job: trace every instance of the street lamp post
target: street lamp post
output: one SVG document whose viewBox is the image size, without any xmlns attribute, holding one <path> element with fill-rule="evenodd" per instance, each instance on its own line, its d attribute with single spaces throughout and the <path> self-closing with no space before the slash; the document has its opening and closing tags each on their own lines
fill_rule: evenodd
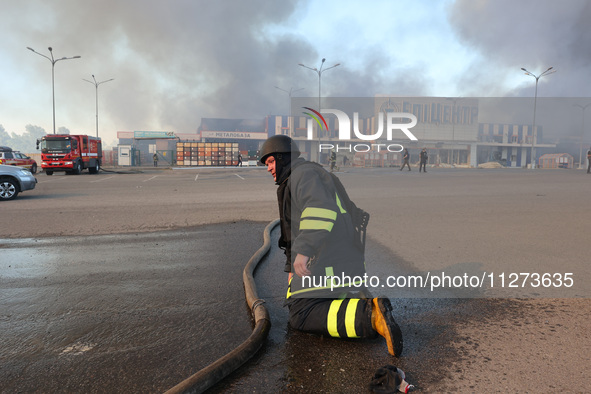
<svg viewBox="0 0 591 394">
<path fill-rule="evenodd" d="M 109 79 L 104 81 L 98 82 L 96 80 L 94 75 L 92 75 L 93 81 L 87 80 L 88 79 L 83 79 L 83 81 L 89 82 L 95 86 L 96 96 L 96 136 L 98 139 L 98 127 L 99 123 L 98 118 L 98 86 L 101 84 L 111 81 L 115 80 L 113 79 Z"/>
<path fill-rule="evenodd" d="M 581 132 L 580 149 L 579 164 L 579 168 L 582 168 L 582 164 L 583 146 L 583 142 L 585 127 L 585 111 L 587 107 L 591 106 L 591 102 L 588 105 L 582 106 L 578 104 L 573 105 L 582 109 L 582 127 Z"/>
<path fill-rule="evenodd" d="M 530 75 L 536 79 L 536 83 L 534 105 L 534 110 L 532 132 L 532 137 L 531 160 L 531 169 L 535 169 L 535 145 L 537 132 L 536 129 L 536 114 L 537 96 L 538 82 L 541 77 L 555 72 L 556 71 L 550 71 L 554 67 L 550 67 L 542 73 L 538 76 L 537 76 L 524 68 L 520 68 L 525 72 L 526 75 Z"/>
<path fill-rule="evenodd" d="M 292 94 L 298 91 L 303 90 L 305 89 L 303 88 L 302 88 L 294 90 L 292 86 L 289 91 L 283 89 L 276 86 L 275 87 L 275 88 L 284 92 L 288 93 L 289 97 L 290 108 L 290 112 L 288 120 L 289 136 L 291 139 L 292 135 L 292 129 L 291 125 L 292 119 L 292 109 L 291 102 Z"/>
<path fill-rule="evenodd" d="M 326 59 L 324 57 L 321 62 L 321 65 L 319 69 L 309 67 L 301 63 L 298 65 L 311 70 L 317 73 L 318 75 L 319 84 L 318 93 L 318 112 L 322 111 L 321 110 L 321 79 L 322 73 L 328 70 L 336 67 L 340 65 L 340 63 L 338 63 L 332 66 L 325 69 L 323 69 L 323 66 Z M 320 145 L 320 132 L 318 132 L 318 142 Z"/>
<path fill-rule="evenodd" d="M 55 119 L 55 98 L 54 69 L 55 65 L 58 61 L 65 60 L 76 59 L 81 58 L 81 56 L 67 57 L 63 57 L 58 59 L 54 59 L 52 49 L 52 47 L 48 47 L 49 53 L 50 51 L 51 58 L 38 52 L 28 46 L 27 48 L 31 51 L 47 59 L 51 62 L 52 66 L 52 90 L 53 112 L 53 134 L 56 134 Z"/>
<path fill-rule="evenodd" d="M 324 58 L 323 58 L 319 69 L 315 68 L 312 68 L 300 63 L 299 66 L 309 69 L 317 73 L 318 75 L 319 82 L 319 86 L 318 101 L 319 101 L 318 108 L 318 112 L 320 112 L 321 108 L 321 79 L 322 73 L 328 70 L 336 67 L 340 65 L 340 63 L 338 63 L 332 66 L 325 69 L 322 68 L 326 59 Z"/>
</svg>

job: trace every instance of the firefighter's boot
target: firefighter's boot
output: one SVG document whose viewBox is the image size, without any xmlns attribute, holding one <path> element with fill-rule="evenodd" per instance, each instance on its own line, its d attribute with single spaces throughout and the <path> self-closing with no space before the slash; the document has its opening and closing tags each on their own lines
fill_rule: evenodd
<svg viewBox="0 0 591 394">
<path fill-rule="evenodd" d="M 388 298 L 374 298 L 372 301 L 372 326 L 375 331 L 386 339 L 388 350 L 391 355 L 398 357 L 401 355 L 403 348 L 403 344 L 402 333 L 392 314 L 392 307 Z"/>
</svg>

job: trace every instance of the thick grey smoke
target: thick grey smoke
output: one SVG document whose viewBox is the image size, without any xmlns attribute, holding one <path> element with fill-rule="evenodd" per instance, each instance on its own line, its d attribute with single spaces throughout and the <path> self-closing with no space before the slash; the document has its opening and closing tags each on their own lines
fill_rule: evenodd
<svg viewBox="0 0 591 394">
<path fill-rule="evenodd" d="M 314 49 L 302 39 L 291 37 L 273 37 L 272 42 L 260 32 L 268 24 L 281 23 L 293 13 L 297 1 L 179 1 L 111 0 L 84 2 L 74 0 L 13 2 L 0 19 L 13 38 L 9 49 L 24 65 L 23 74 L 28 84 L 39 87 L 36 92 L 43 93 L 49 90 L 50 62 L 24 49 L 28 46 L 48 56 L 47 46 L 52 46 L 56 57 L 82 55 L 82 59 L 60 62 L 55 65 L 57 120 L 58 128 L 67 119 L 79 121 L 84 116 L 91 132 L 94 123 L 94 87 L 81 80 L 95 74 L 98 81 L 112 78 L 116 80 L 99 86 L 101 113 L 108 113 L 120 130 L 153 130 L 155 125 L 181 132 L 196 131 L 201 117 L 260 117 L 287 107 L 287 101 L 273 86 L 289 86 L 293 82 L 299 60 L 314 56 Z M 48 124 L 46 120 L 31 119 L 31 123 Z"/>
<path fill-rule="evenodd" d="M 520 0 L 516 2 L 509 0 L 457 0 L 449 10 L 449 20 L 461 41 L 470 45 L 481 57 L 481 61 L 473 66 L 472 72 L 466 74 L 461 84 L 466 95 L 473 94 L 487 96 L 491 95 L 520 97 L 529 99 L 517 101 L 501 100 L 495 109 L 494 100 L 489 100 L 487 111 L 481 114 L 484 121 L 532 123 L 536 81 L 534 77 L 526 75 L 519 69 L 523 67 L 538 75 L 551 66 L 557 72 L 540 77 L 538 84 L 538 97 L 536 123 L 544 126 L 544 134 L 550 142 L 565 136 L 581 139 L 583 110 L 579 107 L 591 103 L 591 67 L 591 31 L 588 24 L 591 19 L 591 2 L 584 0 L 570 0 L 566 2 L 541 2 L 533 0 Z M 511 73 L 518 82 L 512 89 L 498 89 Z M 585 133 L 584 141 L 589 141 L 591 133 Z M 586 111 L 587 125 L 591 111 Z M 516 75 L 521 75 L 522 79 L 516 79 Z"/>
<path fill-rule="evenodd" d="M 312 71 L 297 67 L 299 62 L 316 68 L 327 51 L 303 31 L 279 34 L 276 27 L 293 26 L 309 5 L 309 0 L 274 1 L 268 0 L 173 0 L 105 0 L 97 1 L 55 0 L 50 2 L 38 0 L 8 1 L 3 6 L 0 18 L 5 33 L 0 43 L 5 63 L 19 70 L 18 75 L 7 75 L 0 64 L 0 79 L 10 79 L 22 87 L 10 97 L 22 103 L 20 111 L 26 112 L 30 96 L 39 96 L 41 108 L 31 108 L 27 123 L 41 126 L 51 133 L 50 62 L 24 49 L 28 46 L 48 55 L 47 47 L 52 45 L 56 57 L 80 55 L 82 59 L 59 62 L 55 68 L 56 90 L 56 127 L 69 127 L 72 133 L 95 131 L 95 87 L 81 80 L 94 74 L 98 81 L 115 78 L 99 87 L 101 125 L 114 139 L 114 131 L 153 130 L 196 131 L 202 117 L 259 118 L 271 114 L 286 114 L 289 110 L 288 95 L 274 88 L 306 88 L 297 95 L 317 97 L 318 78 Z M 448 95 L 529 97 L 533 96 L 534 80 L 521 74 L 524 80 L 508 91 L 503 84 L 512 73 L 520 74 L 520 66 L 535 72 L 554 65 L 558 72 L 540 81 L 540 96 L 591 96 L 589 59 L 591 35 L 586 23 L 591 17 L 591 4 L 586 0 L 571 0 L 567 3 L 499 0 L 458 0 L 450 4 L 447 17 L 461 42 L 468 45 L 477 53 L 461 79 L 452 82 L 458 89 Z M 327 65 L 340 62 L 342 66 L 323 77 L 322 96 L 369 97 L 377 94 L 412 95 L 447 95 L 431 91 L 434 76 L 424 73 L 427 61 L 418 45 L 415 53 L 400 53 L 398 38 L 385 34 L 382 41 L 354 47 L 343 41 L 338 48 L 339 55 L 327 60 Z M 405 16 L 402 2 L 399 14 L 392 16 L 392 24 Z M 11 115 L 0 108 L 0 125 Z M 362 65 L 352 69 L 346 60 L 354 58 Z M 373 7 L 379 13 L 379 5 L 360 3 L 359 7 Z M 323 15 L 330 19 L 331 2 Z M 75 125 L 84 125 L 81 131 Z"/>
<path fill-rule="evenodd" d="M 22 68 L 23 86 L 30 87 L 30 93 L 48 98 L 47 105 L 51 106 L 50 63 L 25 49 L 27 45 L 48 56 L 47 46 L 52 46 L 56 57 L 80 55 L 81 59 L 56 63 L 56 127 L 83 124 L 89 128 L 72 132 L 92 132 L 95 124 L 94 87 L 82 81 L 94 74 L 99 82 L 111 78 L 116 80 L 99 86 L 100 113 L 111 126 L 124 131 L 161 129 L 187 133 L 196 130 L 202 117 L 257 118 L 270 114 L 288 113 L 289 97 L 275 88 L 305 87 L 304 95 L 315 96 L 318 78 L 313 72 L 297 67 L 298 62 L 317 66 L 321 57 L 305 34 L 269 35 L 267 28 L 282 25 L 304 8 L 306 2 L 257 0 L 251 1 L 226 1 L 184 0 L 166 1 L 144 0 L 106 0 L 96 1 L 58 0 L 50 2 L 32 0 L 24 2 L 12 2 L 0 16 L 0 20 L 10 34 L 10 42 L 4 44 L 4 48 Z M 371 96 L 377 93 L 394 90 L 412 94 L 424 94 L 421 81 L 406 70 L 394 76 L 383 74 L 391 67 L 381 47 L 379 51 L 368 50 L 359 54 L 367 65 L 362 72 L 354 72 L 344 64 L 327 78 L 322 95 L 352 96 Z M 42 119 L 30 118 L 30 124 L 41 124 L 51 133 L 51 111 L 44 108 L 39 109 L 48 116 Z"/>
<path fill-rule="evenodd" d="M 552 66 L 558 71 L 554 74 L 540 79 L 539 86 L 539 94 L 543 96 L 574 97 L 591 97 L 591 84 L 587 83 L 591 77 L 591 31 L 588 24 L 591 19 L 591 3 L 586 0 L 570 0 L 566 2 L 543 2 L 532 0 L 456 0 L 449 10 L 449 20 L 461 41 L 468 44 L 483 57 L 481 62 L 474 65 L 463 81 L 466 94 L 481 95 L 492 92 L 497 95 L 533 96 L 535 81 L 532 77 L 523 76 L 523 84 L 515 87 L 512 92 L 503 92 L 498 89 L 508 72 L 521 73 L 520 68 L 524 67 L 537 75 Z"/>
</svg>

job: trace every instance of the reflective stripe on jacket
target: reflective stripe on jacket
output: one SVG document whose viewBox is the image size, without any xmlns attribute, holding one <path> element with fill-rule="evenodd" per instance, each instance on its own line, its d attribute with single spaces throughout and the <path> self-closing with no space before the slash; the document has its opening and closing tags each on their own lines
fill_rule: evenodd
<svg viewBox="0 0 591 394">
<path fill-rule="evenodd" d="M 294 274 L 289 286 L 287 297 L 323 297 L 336 298 L 348 291 L 359 291 L 363 289 L 363 278 L 365 274 L 364 255 L 354 244 L 354 230 L 350 216 L 342 204 L 330 174 L 318 164 L 299 159 L 292 163 L 290 176 L 279 186 L 278 193 L 282 234 L 280 245 L 284 247 L 288 258 L 285 271 L 294 272 L 292 265 L 297 253 L 310 257 L 309 269 L 313 276 L 304 280 Z"/>
</svg>

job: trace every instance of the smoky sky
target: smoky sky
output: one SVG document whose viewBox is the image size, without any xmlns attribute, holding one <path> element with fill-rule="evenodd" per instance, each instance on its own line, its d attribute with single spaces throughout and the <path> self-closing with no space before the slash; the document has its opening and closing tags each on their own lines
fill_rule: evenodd
<svg viewBox="0 0 591 394">
<path fill-rule="evenodd" d="M 487 92 L 493 92 L 497 95 L 530 96 L 534 94 L 535 78 L 524 76 L 524 80 L 530 79 L 532 83 L 520 85 L 509 91 L 499 91 L 497 86 L 502 79 L 494 70 L 501 70 L 504 74 L 512 69 L 519 74 L 521 66 L 538 75 L 549 67 L 554 67 L 557 73 L 540 78 L 539 96 L 575 97 L 591 97 L 591 31 L 588 24 L 591 19 L 591 2 L 584 0 L 572 0 L 561 2 L 526 0 L 496 0 L 492 1 L 474 0 L 457 0 L 449 10 L 449 21 L 461 41 L 482 55 L 482 60 L 473 66 L 461 82 L 467 95 L 483 95 Z"/>
<path fill-rule="evenodd" d="M 82 59 L 56 63 L 56 97 L 62 114 L 66 111 L 72 116 L 92 108 L 76 108 L 78 102 L 93 104 L 92 85 L 84 86 L 81 80 L 95 74 L 98 81 L 111 78 L 116 80 L 99 86 L 103 112 L 108 112 L 122 130 L 150 130 L 156 127 L 191 133 L 197 129 L 201 117 L 257 118 L 279 111 L 282 103 L 286 108 L 289 100 L 272 86 L 289 86 L 297 63 L 315 56 L 314 47 L 299 38 L 287 36 L 270 40 L 261 32 L 266 23 L 281 23 L 293 13 L 298 2 L 292 1 L 143 1 L 115 1 L 85 2 L 62 0 L 48 3 L 39 1 L 13 2 L 10 14 L 3 17 L 12 32 L 11 47 L 26 53 L 27 83 L 47 85 L 49 69 L 48 62 L 25 50 L 28 45 L 48 56 L 47 46 L 52 46 L 56 57 L 82 55 Z M 36 18 L 24 17 L 35 12 Z"/>
<path fill-rule="evenodd" d="M 51 106 L 49 62 L 26 50 L 27 45 L 44 54 L 48 54 L 47 47 L 52 45 L 56 57 L 80 55 L 82 59 L 60 62 L 55 66 L 57 127 L 81 123 L 92 132 L 95 120 L 94 87 L 82 80 L 95 75 L 98 81 L 116 79 L 99 87 L 101 114 L 118 131 L 149 130 L 169 130 L 186 133 L 197 130 L 202 117 L 262 119 L 266 115 L 289 113 L 289 95 L 274 88 L 306 88 L 298 94 L 313 97 L 317 95 L 318 79 L 312 72 L 298 67 L 299 62 L 317 67 L 324 53 L 305 32 L 274 33 L 270 27 L 292 24 L 309 4 L 308 0 L 275 1 L 265 0 L 231 1 L 182 0 L 168 1 L 144 0 L 110 0 L 94 1 L 58 0 L 49 2 L 40 0 L 12 1 L 5 1 L 0 18 L 6 34 L 1 48 L 8 61 L 19 67 L 19 75 L 0 77 L 21 80 L 25 97 L 27 92 L 43 97 Z M 540 96 L 591 96 L 590 34 L 591 7 L 588 1 L 549 2 L 494 0 L 457 0 L 449 5 L 446 16 L 458 40 L 479 55 L 466 67 L 470 71 L 454 82 L 458 90 L 448 95 L 532 97 L 534 84 L 533 79 L 508 90 L 499 88 L 503 74 L 525 67 L 535 72 L 553 65 L 558 71 L 540 82 Z M 344 63 L 323 84 L 323 96 L 371 97 L 377 94 L 411 95 L 431 95 L 432 80 L 413 65 L 421 52 L 402 54 L 407 61 L 392 62 L 398 47 L 396 38 L 385 38 L 380 44 L 369 45 L 364 51 L 348 46 L 346 42 L 338 43 L 345 56 L 358 56 L 363 66 L 353 69 L 340 59 L 329 60 Z M 28 123 L 41 124 L 48 130 L 51 120 L 50 106 L 43 119 L 29 118 Z"/>
<path fill-rule="evenodd" d="M 557 72 L 540 77 L 538 84 L 538 99 L 536 109 L 536 124 L 544 126 L 544 135 L 551 141 L 557 141 L 561 137 L 568 136 L 580 138 L 582 130 L 582 121 L 585 114 L 589 126 L 589 112 L 581 109 L 591 102 L 591 31 L 588 24 L 591 19 L 591 2 L 574 0 L 565 2 L 543 2 L 528 0 L 512 1 L 506 0 L 484 1 L 458 0 L 449 10 L 449 20 L 455 31 L 463 42 L 483 55 L 482 62 L 474 65 L 474 70 L 465 76 L 461 82 L 466 94 L 481 94 L 491 92 L 508 97 L 518 97 L 522 100 L 498 99 L 481 100 L 480 120 L 487 122 L 532 124 L 534 112 L 535 77 L 523 75 L 524 83 L 507 91 L 499 91 L 495 77 L 499 83 L 501 78 L 495 74 L 495 69 L 520 73 L 521 66 L 538 75 L 551 66 Z M 495 78 L 487 78 L 478 69 L 487 69 Z M 584 141 L 591 142 L 591 133 L 584 131 Z"/>
</svg>

